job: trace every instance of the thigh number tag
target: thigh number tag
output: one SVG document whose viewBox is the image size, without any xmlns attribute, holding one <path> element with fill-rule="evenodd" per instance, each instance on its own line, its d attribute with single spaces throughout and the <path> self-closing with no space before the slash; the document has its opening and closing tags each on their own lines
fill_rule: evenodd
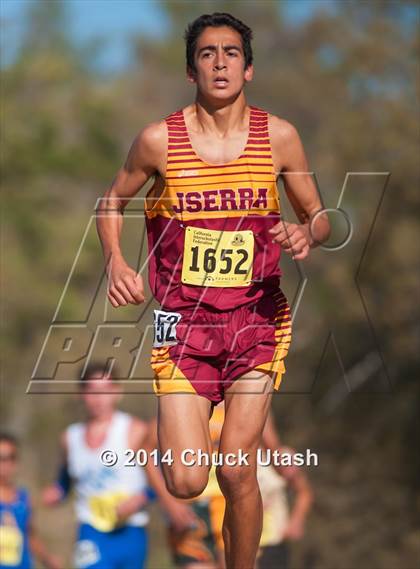
<svg viewBox="0 0 420 569">
<path fill-rule="evenodd" d="M 247 286 L 251 284 L 254 247 L 254 236 L 251 230 L 237 231 L 219 231 L 193 227 L 186 227 L 182 272 L 182 283 L 187 284 L 216 287 L 228 287 Z"/>
<path fill-rule="evenodd" d="M 177 344 L 176 330 L 176 326 L 181 318 L 181 314 L 174 312 L 167 312 L 159 310 L 154 310 L 154 340 L 153 347 L 159 347 Z"/>
</svg>

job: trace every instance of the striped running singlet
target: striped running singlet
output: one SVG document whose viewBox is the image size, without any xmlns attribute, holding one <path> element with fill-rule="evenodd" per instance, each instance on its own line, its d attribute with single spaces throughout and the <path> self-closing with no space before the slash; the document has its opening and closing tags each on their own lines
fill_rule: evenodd
<svg viewBox="0 0 420 569">
<path fill-rule="evenodd" d="M 268 113 L 251 105 L 247 143 L 241 155 L 236 159 L 221 165 L 209 164 L 198 156 L 192 147 L 182 109 L 165 118 L 168 131 L 168 155 L 164 187 L 160 197 L 153 198 L 149 193 L 146 199 L 146 220 L 149 250 L 149 281 L 152 292 L 164 310 L 194 309 L 198 305 L 218 311 L 229 310 L 255 301 L 278 290 L 281 273 L 279 266 L 281 247 L 273 242 L 268 230 L 280 220 L 280 207 L 268 128 Z M 214 239 L 221 244 L 220 235 L 224 235 L 223 248 L 214 246 Z M 202 282 L 194 279 L 194 274 L 204 275 Z M 188 275 L 183 274 L 188 268 Z"/>
</svg>

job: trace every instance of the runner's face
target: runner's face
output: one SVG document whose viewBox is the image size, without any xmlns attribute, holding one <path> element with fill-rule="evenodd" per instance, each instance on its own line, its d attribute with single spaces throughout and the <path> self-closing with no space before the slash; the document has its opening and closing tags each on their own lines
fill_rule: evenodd
<svg viewBox="0 0 420 569">
<path fill-rule="evenodd" d="M 86 383 L 81 396 L 90 417 L 97 418 L 109 416 L 114 410 L 120 397 L 120 389 L 112 380 L 111 376 L 103 376 L 99 375 L 93 375 Z"/>
<path fill-rule="evenodd" d="M 198 91 L 208 99 L 223 100 L 235 98 L 243 89 L 244 83 L 251 80 L 253 71 L 252 66 L 244 69 L 245 61 L 241 38 L 240 34 L 230 27 L 225 26 L 217 28 L 207 27 L 201 34 L 198 39 L 194 58 L 195 60 L 196 72 L 188 70 L 188 80 L 197 84 Z"/>
<path fill-rule="evenodd" d="M 7 441 L 2 441 L 0 444 L 0 480 L 2 483 L 9 484 L 12 482 L 16 474 L 17 466 L 17 450 L 14 444 Z"/>
</svg>

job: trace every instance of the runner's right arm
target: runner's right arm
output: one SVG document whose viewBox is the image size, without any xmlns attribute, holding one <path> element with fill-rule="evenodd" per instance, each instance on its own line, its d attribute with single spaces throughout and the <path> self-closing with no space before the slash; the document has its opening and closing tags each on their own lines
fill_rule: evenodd
<svg viewBox="0 0 420 569">
<path fill-rule="evenodd" d="M 120 249 L 120 238 L 122 229 L 124 209 L 130 201 L 146 183 L 151 177 L 163 177 L 166 169 L 167 139 L 167 130 L 165 120 L 149 125 L 139 133 L 132 145 L 125 163 L 116 176 L 111 186 L 105 193 L 98 206 L 96 214 L 98 233 L 101 241 L 109 283 L 108 292 L 108 297 L 113 307 L 124 306 L 129 303 L 139 304 L 144 301 L 144 290 L 142 277 L 135 272 L 126 262 Z"/>
</svg>

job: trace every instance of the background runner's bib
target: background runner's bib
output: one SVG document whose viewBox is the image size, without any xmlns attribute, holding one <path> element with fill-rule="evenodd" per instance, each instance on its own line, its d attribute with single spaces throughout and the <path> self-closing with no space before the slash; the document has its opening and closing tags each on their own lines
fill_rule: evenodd
<svg viewBox="0 0 420 569">
<path fill-rule="evenodd" d="M 32 566 L 29 543 L 29 527 L 31 516 L 31 510 L 29 496 L 25 488 L 16 488 L 16 498 L 11 502 L 0 502 L 0 567 L 27 567 Z"/>
<path fill-rule="evenodd" d="M 0 565 L 16 566 L 15 567 L 19 566 L 21 562 L 23 549 L 23 538 L 21 532 L 17 526 L 7 525 L 0 525 Z"/>
<path fill-rule="evenodd" d="M 195 227 L 187 227 L 185 237 L 182 272 L 182 283 L 218 287 L 248 286 L 251 282 L 253 257 L 254 253 L 254 237 L 252 231 L 222 231 L 208 230 Z"/>
<path fill-rule="evenodd" d="M 117 526 L 117 506 L 129 497 L 125 492 L 113 493 L 110 492 L 92 496 L 89 499 L 89 505 L 91 516 L 91 525 L 96 529 L 100 531 L 107 532 L 111 531 Z"/>
</svg>

